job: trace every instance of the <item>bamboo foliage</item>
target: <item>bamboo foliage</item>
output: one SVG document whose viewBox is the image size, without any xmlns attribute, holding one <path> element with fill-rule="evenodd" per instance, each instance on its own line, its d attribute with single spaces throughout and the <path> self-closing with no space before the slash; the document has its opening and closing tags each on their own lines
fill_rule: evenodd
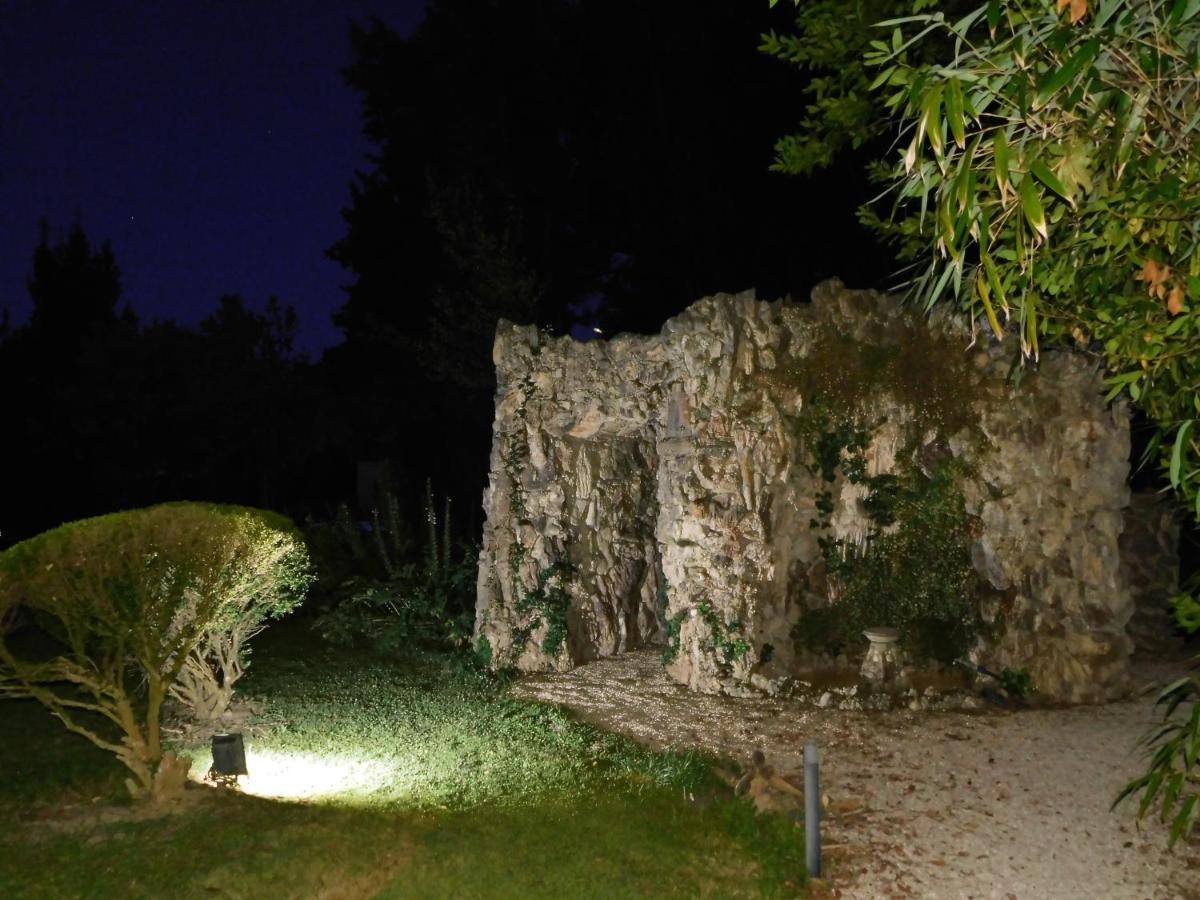
<svg viewBox="0 0 1200 900">
<path fill-rule="evenodd" d="M 1200 0 L 1103 0 L 1090 9 L 1088 0 L 991 0 L 953 20 L 938 12 L 919 12 L 878 24 L 888 39 L 873 40 L 867 62 L 879 71 L 871 87 L 881 92 L 897 129 L 899 160 L 885 174 L 891 206 L 888 216 L 866 219 L 895 237 L 911 264 L 909 289 L 926 308 L 952 301 L 997 338 L 1018 341 L 1023 359 L 1037 360 L 1042 345 L 1072 345 L 1102 360 L 1109 376 L 1110 399 L 1126 392 L 1159 426 L 1152 449 L 1176 490 L 1200 519 L 1200 449 L 1193 431 L 1200 413 L 1200 324 L 1193 310 L 1200 286 Z M 1200 679 L 1191 676 L 1167 687 L 1160 697 L 1165 722 L 1148 737 L 1149 768 L 1117 798 L 1141 794 L 1140 816 L 1155 808 L 1170 825 L 1171 844 L 1193 831 L 1200 811 L 1200 713 L 1176 717 L 1188 699 L 1200 696 Z M 933 32 L 953 50 L 936 61 L 912 61 L 909 48 Z"/>
<path fill-rule="evenodd" d="M 910 265 L 908 287 L 926 307 L 950 300 L 998 338 L 1017 340 L 1025 357 L 1036 361 L 1043 344 L 1074 345 L 1103 361 L 1109 373 L 1110 398 L 1126 392 L 1160 427 L 1153 450 L 1190 507 L 1200 518 L 1200 446 L 1189 428 L 1200 415 L 1200 323 L 1194 313 L 1200 281 L 1200 0 L 1105 0 L 1092 8 L 1084 1 L 992 0 L 955 19 L 933 10 L 880 22 L 866 61 L 877 70 L 873 85 L 894 121 L 898 161 L 886 171 L 888 207 L 884 215 L 867 211 L 864 218 L 896 239 Z M 935 62 L 914 58 L 915 47 L 935 37 L 951 50 Z"/>
<path fill-rule="evenodd" d="M 951 302 L 967 313 L 977 330 L 1019 344 L 1022 362 L 1035 362 L 1044 346 L 1070 346 L 1094 356 L 1107 372 L 1110 400 L 1124 395 L 1141 406 L 1158 428 L 1145 457 L 1158 463 L 1188 509 L 1200 520 L 1200 317 L 1200 10 L 1200 0 L 985 0 L 873 0 L 856 11 L 888 9 L 869 39 L 856 32 L 855 17 L 835 0 L 796 0 L 798 39 L 767 36 L 762 49 L 796 64 L 834 69 L 848 48 L 864 47 L 854 59 L 842 58 L 844 78 L 826 95 L 850 98 L 854 124 L 867 136 L 892 135 L 892 158 L 871 170 L 884 189 L 876 203 L 859 211 L 864 223 L 894 240 L 906 268 L 904 287 L 927 308 Z M 1192 675 L 1166 688 L 1160 697 L 1165 722 L 1146 739 L 1151 755 L 1147 773 L 1127 786 L 1120 797 L 1141 794 L 1140 815 L 1154 808 L 1171 824 L 1171 843 L 1192 832 L 1200 815 L 1200 714 L 1186 706 L 1200 696 L 1200 678 Z M 777 168 L 801 173 L 829 160 L 819 152 L 845 143 L 836 103 L 810 104 L 816 135 L 781 140 Z M 1200 630 L 1200 578 L 1173 602 L 1184 630 Z"/>
</svg>

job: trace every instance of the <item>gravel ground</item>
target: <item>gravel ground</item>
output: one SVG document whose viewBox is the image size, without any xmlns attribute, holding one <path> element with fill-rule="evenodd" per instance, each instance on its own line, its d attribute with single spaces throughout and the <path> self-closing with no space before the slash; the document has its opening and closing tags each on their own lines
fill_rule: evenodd
<svg viewBox="0 0 1200 900">
<path fill-rule="evenodd" d="M 652 747 L 699 748 L 745 762 L 760 748 L 776 771 L 792 780 L 802 777 L 803 744 L 816 739 L 822 754 L 822 793 L 829 796 L 829 813 L 823 824 L 824 877 L 814 882 L 813 897 L 874 898 L 1017 898 L 1031 900 L 1179 898 L 1200 900 L 1200 838 L 1166 852 L 1165 828 L 1152 819 L 1136 824 L 1134 803 L 1108 811 L 1119 788 L 1143 767 L 1135 744 L 1155 719 L 1150 699 L 1098 706 L 1009 712 L 992 707 L 980 712 L 859 712 L 817 708 L 803 700 L 726 698 L 694 694 L 665 676 L 656 651 L 639 651 L 589 664 L 565 674 L 530 675 L 514 686 L 516 695 L 566 705 L 585 721 L 626 734 Z M 1134 668 L 1140 684 L 1186 670 L 1186 662 L 1159 662 Z"/>
</svg>

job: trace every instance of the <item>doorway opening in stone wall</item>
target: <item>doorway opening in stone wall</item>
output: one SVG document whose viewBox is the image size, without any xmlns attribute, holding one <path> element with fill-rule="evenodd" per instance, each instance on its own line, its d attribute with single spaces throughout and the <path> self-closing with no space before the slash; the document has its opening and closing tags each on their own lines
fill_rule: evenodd
<svg viewBox="0 0 1200 900">
<path fill-rule="evenodd" d="M 567 549 L 572 565 L 571 603 L 567 619 L 567 647 L 573 664 L 578 664 L 632 650 L 665 643 L 665 589 L 656 534 L 658 507 L 656 492 L 657 459 L 653 443 L 645 438 L 599 435 L 586 439 L 567 439 L 565 461 L 574 477 L 568 482 L 569 539 Z"/>
</svg>

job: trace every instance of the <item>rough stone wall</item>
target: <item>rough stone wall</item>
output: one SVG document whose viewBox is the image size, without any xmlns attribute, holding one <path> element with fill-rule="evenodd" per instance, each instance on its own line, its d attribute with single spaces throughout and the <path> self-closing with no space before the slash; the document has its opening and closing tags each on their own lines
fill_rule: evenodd
<svg viewBox="0 0 1200 900">
<path fill-rule="evenodd" d="M 656 338 L 622 337 L 610 342 L 574 343 L 568 338 L 550 342 L 533 328 L 501 324 L 494 349 L 498 386 L 490 481 L 483 500 L 487 516 L 479 571 L 476 639 L 486 638 L 496 665 L 514 665 L 525 670 L 569 668 L 579 663 L 661 641 L 661 617 L 657 611 L 661 580 L 654 534 L 657 515 L 655 488 L 656 455 L 651 420 L 660 407 L 652 386 L 666 367 L 666 355 Z M 567 639 L 554 643 L 553 616 L 566 617 Z"/>
<path fill-rule="evenodd" d="M 1180 556 L 1179 549 L 1180 525 L 1172 495 L 1153 492 L 1134 493 L 1130 506 L 1124 512 L 1124 529 L 1120 537 L 1121 569 L 1123 579 L 1131 591 L 1134 608 L 1127 630 L 1138 651 L 1154 653 L 1180 648 L 1182 643 L 1167 601 L 1179 591 Z"/>
<path fill-rule="evenodd" d="M 1088 361 L 1071 354 L 1045 354 L 1037 371 L 1012 384 L 1013 347 L 976 343 L 956 321 L 915 317 L 890 298 L 826 282 L 808 304 L 765 303 L 748 294 L 705 298 L 665 325 L 660 335 L 578 343 L 502 322 L 495 344 L 498 390 L 475 631 L 498 665 L 558 669 L 648 643 L 668 643 L 668 672 L 694 690 L 736 693 L 782 678 L 807 662 L 793 629 L 816 609 L 838 610 L 837 579 L 829 575 L 828 541 L 865 553 L 887 528 L 872 520 L 866 477 L 952 467 L 967 519 L 961 535 L 980 583 L 973 601 L 987 627 L 970 654 L 991 666 L 1027 666 L 1044 694 L 1070 701 L 1101 700 L 1124 690 L 1130 642 L 1124 630 L 1134 607 L 1119 575 L 1118 539 L 1127 492 L 1128 426 L 1123 409 L 1104 404 L 1100 378 Z M 862 428 L 860 477 L 816 471 L 817 412 Z M 555 639 L 565 616 L 567 638 Z"/>
</svg>

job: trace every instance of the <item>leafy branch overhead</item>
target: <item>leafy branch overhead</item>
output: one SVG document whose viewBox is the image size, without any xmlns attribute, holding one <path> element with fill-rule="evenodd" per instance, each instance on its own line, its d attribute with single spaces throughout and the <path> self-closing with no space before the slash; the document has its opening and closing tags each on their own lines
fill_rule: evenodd
<svg viewBox="0 0 1200 900">
<path fill-rule="evenodd" d="M 913 295 L 927 306 L 952 301 L 998 338 L 1017 340 L 1025 356 L 1035 359 L 1043 345 L 1072 345 L 1104 361 L 1114 397 L 1126 391 L 1160 427 L 1152 449 L 1191 508 L 1200 516 L 1200 445 L 1187 425 L 1200 416 L 1200 331 L 1194 310 L 1200 288 L 1200 151 L 1200 3 L 1192 0 L 1110 0 L 1090 8 L 1086 0 L 994 0 L 982 5 L 895 0 L 868 6 L 889 13 L 863 36 L 869 111 L 858 118 L 865 134 L 888 135 L 891 161 L 872 167 L 882 191 L 876 205 L 861 210 L 861 220 L 895 242 Z M 800 6 L 797 41 L 764 38 L 764 49 L 819 71 L 812 84 L 823 84 L 822 60 L 806 50 L 827 22 L 829 47 L 849 48 L 853 15 L 834 26 L 834 4 L 819 2 Z M 835 146 L 839 125 L 829 118 L 816 118 L 811 138 Z M 778 168 L 804 170 L 787 162 L 781 141 Z M 855 84 L 851 106 L 862 107 L 861 84 Z"/>
<path fill-rule="evenodd" d="M 1037 356 L 1041 342 L 1076 345 L 1105 359 L 1114 396 L 1124 389 L 1159 424 L 1161 453 L 1173 481 L 1200 515 L 1200 455 L 1185 426 L 1200 414 L 1200 329 L 1190 305 L 1200 293 L 1200 159 L 1196 139 L 1200 116 L 1200 3 L 1112 0 L 1089 12 L 1085 3 L 991 2 L 954 21 L 932 12 L 883 23 L 892 39 L 875 41 L 869 61 L 879 69 L 875 84 L 899 123 L 900 159 L 891 171 L 891 216 L 873 221 L 896 237 L 914 264 L 912 287 L 927 305 L 951 298 L 1001 338 L 1014 333 L 1027 356 Z M 956 52 L 942 64 L 911 64 L 904 48 L 912 29 L 952 35 Z"/>
<path fill-rule="evenodd" d="M 1156 459 L 1185 504 L 1200 518 L 1200 325 L 1195 312 L 1200 286 L 1200 0 L 990 0 L 982 5 L 938 0 L 896 0 L 858 5 L 859 13 L 885 11 L 866 32 L 841 3 L 798 2 L 796 38 L 764 37 L 764 51 L 818 72 L 809 85 L 806 147 L 844 148 L 846 123 L 831 112 L 827 71 L 838 69 L 838 54 L 860 46 L 862 59 L 846 57 L 839 89 L 864 138 L 888 137 L 887 159 L 870 167 L 882 190 L 875 203 L 859 211 L 862 222 L 895 243 L 911 296 L 926 307 L 951 302 L 995 340 L 1016 340 L 1023 360 L 1036 360 L 1043 346 L 1073 346 L 1104 363 L 1112 399 L 1127 393 L 1157 426 L 1145 458 Z M 1180 680 L 1163 693 L 1166 724 L 1149 739 L 1154 751 L 1150 770 L 1121 796 L 1142 792 L 1142 814 L 1157 800 L 1174 840 L 1192 831 L 1200 813 L 1197 785 L 1200 713 L 1181 723 L 1170 720 L 1180 703 L 1200 692 L 1200 678 Z M 800 173 L 828 163 L 830 158 L 799 152 L 796 138 L 784 138 L 777 146 L 777 169 Z M 1175 600 L 1180 625 L 1195 631 L 1197 602 L 1186 594 Z M 815 50 L 821 29 L 827 29 L 825 58 Z"/>
</svg>

